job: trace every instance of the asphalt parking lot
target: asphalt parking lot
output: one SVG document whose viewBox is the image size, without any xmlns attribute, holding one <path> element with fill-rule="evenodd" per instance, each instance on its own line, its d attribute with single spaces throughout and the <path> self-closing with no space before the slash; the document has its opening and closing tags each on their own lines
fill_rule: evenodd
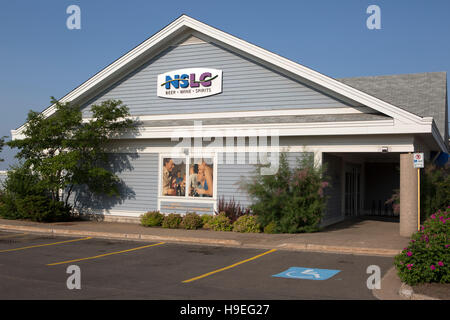
<svg viewBox="0 0 450 320">
<path fill-rule="evenodd" d="M 366 273 L 367 267 L 371 265 L 380 266 L 381 276 L 392 266 L 393 258 L 365 256 L 254 249 L 182 244 L 98 239 L 86 237 L 59 237 L 31 234 L 16 233 L 0 231 L 0 299 L 182 299 L 208 300 L 213 299 L 273 299 L 278 300 L 321 299 L 376 299 L 366 285 L 367 278 L 371 275 Z M 273 277 L 292 267 L 340 270 L 337 274 L 326 280 Z M 79 266 L 81 273 L 81 289 L 68 290 L 66 282 L 71 275 L 66 272 L 70 265 Z"/>
</svg>

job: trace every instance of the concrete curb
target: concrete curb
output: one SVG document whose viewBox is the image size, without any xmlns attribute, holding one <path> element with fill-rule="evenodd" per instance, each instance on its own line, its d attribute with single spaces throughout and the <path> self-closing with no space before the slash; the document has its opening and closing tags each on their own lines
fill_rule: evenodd
<svg viewBox="0 0 450 320">
<path fill-rule="evenodd" d="M 26 232 L 52 234 L 55 235 L 86 236 L 111 239 L 139 240 L 154 241 L 183 242 L 216 245 L 243 246 L 241 242 L 234 240 L 205 238 L 183 237 L 177 237 L 161 236 L 141 234 L 119 233 L 90 231 L 82 230 L 75 230 L 34 227 L 30 226 L 21 226 L 0 224 L 0 229 L 7 230 L 22 231 Z"/>
<path fill-rule="evenodd" d="M 399 294 L 400 296 L 406 299 L 413 300 L 439 300 L 441 299 L 430 297 L 425 295 L 419 294 L 414 293 L 414 292 L 413 288 L 405 283 L 402 283 L 401 287 L 400 285 Z"/>
<path fill-rule="evenodd" d="M 203 238 L 189 237 L 180 237 L 162 236 L 143 234 L 105 232 L 101 232 L 82 230 L 74 230 L 54 228 L 0 224 L 0 229 L 26 232 L 68 236 L 86 236 L 111 239 L 134 240 L 157 241 L 178 242 L 203 245 L 217 245 L 252 248 L 273 249 L 275 245 L 262 245 L 246 244 L 236 240 L 224 239 Z M 302 243 L 284 243 L 276 246 L 276 248 L 283 250 L 304 251 L 326 253 L 349 254 L 386 256 L 390 257 L 399 254 L 401 250 L 373 248 L 322 245 Z"/>
<path fill-rule="evenodd" d="M 355 247 L 341 246 L 318 245 L 314 244 L 301 244 L 289 243 L 286 243 L 279 245 L 280 248 L 287 249 L 303 251 L 324 252 L 329 253 L 352 254 L 386 256 L 391 257 L 401 253 L 401 250 L 374 248 Z"/>
</svg>

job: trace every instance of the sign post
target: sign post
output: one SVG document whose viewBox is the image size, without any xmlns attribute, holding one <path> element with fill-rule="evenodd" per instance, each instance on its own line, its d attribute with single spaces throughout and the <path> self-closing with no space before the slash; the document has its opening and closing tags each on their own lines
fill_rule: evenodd
<svg viewBox="0 0 450 320">
<path fill-rule="evenodd" d="M 423 168 L 424 168 L 424 153 L 415 153 L 413 154 L 414 168 L 417 168 L 418 184 L 418 232 L 420 229 L 420 169 Z"/>
</svg>

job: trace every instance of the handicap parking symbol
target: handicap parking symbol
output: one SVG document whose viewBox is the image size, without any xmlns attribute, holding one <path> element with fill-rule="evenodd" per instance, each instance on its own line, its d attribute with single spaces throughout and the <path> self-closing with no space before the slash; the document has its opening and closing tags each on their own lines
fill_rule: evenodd
<svg viewBox="0 0 450 320">
<path fill-rule="evenodd" d="M 340 272 L 340 270 L 319 269 L 315 268 L 292 267 L 278 274 L 273 275 L 273 277 L 279 277 L 296 279 L 319 280 L 325 280 L 330 278 Z"/>
</svg>

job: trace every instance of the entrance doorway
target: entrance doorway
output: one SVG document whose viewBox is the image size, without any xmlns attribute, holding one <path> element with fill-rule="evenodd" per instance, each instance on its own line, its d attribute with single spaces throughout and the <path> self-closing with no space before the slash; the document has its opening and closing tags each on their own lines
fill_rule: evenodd
<svg viewBox="0 0 450 320">
<path fill-rule="evenodd" d="M 350 164 L 346 164 L 345 167 L 345 216 L 356 216 L 360 215 L 361 207 L 361 169 L 359 165 Z"/>
</svg>

